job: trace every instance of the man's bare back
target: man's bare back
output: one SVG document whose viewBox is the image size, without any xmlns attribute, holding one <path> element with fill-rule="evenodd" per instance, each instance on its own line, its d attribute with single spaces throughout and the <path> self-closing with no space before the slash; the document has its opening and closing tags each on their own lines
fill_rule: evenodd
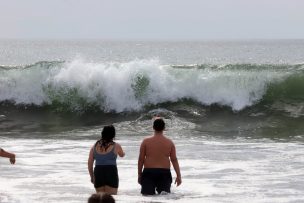
<svg viewBox="0 0 304 203">
<path fill-rule="evenodd" d="M 158 193 L 164 191 L 170 193 L 170 189 L 172 181 L 172 178 L 170 170 L 170 162 L 171 162 L 176 173 L 175 183 L 179 186 L 182 182 L 181 177 L 179 165 L 176 155 L 176 150 L 173 141 L 166 137 L 163 133 L 165 126 L 163 119 L 159 118 L 153 122 L 154 135 L 144 139 L 142 143 L 141 143 L 138 161 L 138 183 L 142 185 L 141 193 L 145 195 L 153 195 L 155 192 L 155 188 Z"/>
<path fill-rule="evenodd" d="M 143 140 L 142 147 L 141 145 L 141 150 L 145 150 L 145 154 L 144 167 L 147 168 L 165 168 L 169 169 L 170 167 L 170 157 L 176 153 L 173 154 L 174 148 L 175 148 L 173 143 L 170 139 L 166 137 L 161 133 L 154 133 L 156 134 Z M 171 158 L 175 158 L 177 157 L 173 157 Z"/>
</svg>

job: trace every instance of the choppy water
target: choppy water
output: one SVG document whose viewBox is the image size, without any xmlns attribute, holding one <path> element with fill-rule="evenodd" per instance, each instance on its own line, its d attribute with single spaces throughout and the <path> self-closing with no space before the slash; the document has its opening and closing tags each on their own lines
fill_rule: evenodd
<svg viewBox="0 0 304 203">
<path fill-rule="evenodd" d="M 259 202 L 303 202 L 304 134 L 303 120 L 304 112 L 304 40 L 230 42 L 116 42 L 88 41 L 7 41 L 0 41 L 0 134 L 0 146 L 17 154 L 17 165 L 11 166 L 6 159 L 0 159 L 0 202 L 85 202 L 94 189 L 89 180 L 86 163 L 90 147 L 98 139 L 103 125 L 113 123 L 117 130 L 117 141 L 121 143 L 126 152 L 126 157 L 118 161 L 120 180 L 119 195 L 115 196 L 118 202 Z M 175 141 L 183 178 L 183 184 L 177 188 L 173 186 L 173 194 L 154 197 L 143 197 L 139 194 L 140 188 L 136 181 L 138 151 L 141 140 L 147 135 L 151 134 L 151 117 L 156 114 L 163 116 L 168 126 L 166 134 Z"/>
<path fill-rule="evenodd" d="M 119 202 L 243 202 L 249 200 L 255 202 L 300 202 L 304 201 L 303 192 L 303 159 L 304 147 L 302 143 L 275 142 L 268 139 L 259 140 L 233 139 L 220 140 L 199 134 L 195 134 L 189 129 L 174 130 L 173 128 L 180 128 L 174 124 L 168 129 L 168 134 L 176 143 L 183 179 L 183 184 L 177 188 L 173 186 L 171 195 L 152 197 L 144 197 L 139 194 L 140 188 L 136 181 L 137 158 L 140 141 L 144 133 L 138 129 L 134 132 L 118 135 L 118 140 L 126 150 L 126 157 L 118 161 L 120 181 L 119 194 L 114 198 Z M 1 138 L 1 144 L 18 154 L 16 166 L 10 166 L 7 160 L 1 159 L 1 175 L 0 180 L 1 202 L 85 202 L 89 195 L 95 191 L 90 183 L 86 163 L 90 146 L 94 143 L 93 140 L 83 139 L 68 140 L 64 139 L 21 139 Z M 70 136 L 98 134 L 99 128 L 69 132 Z M 131 124 L 126 123 L 118 127 L 121 132 Z"/>
</svg>

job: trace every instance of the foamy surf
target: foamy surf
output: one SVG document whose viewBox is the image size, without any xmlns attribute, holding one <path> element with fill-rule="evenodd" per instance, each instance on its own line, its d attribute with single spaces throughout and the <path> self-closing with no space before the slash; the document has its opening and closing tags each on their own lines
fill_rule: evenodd
<svg viewBox="0 0 304 203">
<path fill-rule="evenodd" d="M 275 100 L 281 94 L 286 94 L 284 99 L 302 98 L 304 94 L 300 87 L 303 75 L 302 65 L 256 65 L 242 64 L 218 66 L 198 65 L 181 67 L 162 65 L 156 60 L 137 60 L 125 63 L 112 62 L 96 63 L 90 63 L 80 60 L 76 60 L 69 62 L 41 62 L 21 68 L 1 69 L 0 84 L 0 102 L 12 102 L 17 105 L 23 105 L 52 106 L 60 111 L 76 111 L 80 112 L 92 109 L 108 112 L 129 112 L 142 110 L 147 106 L 170 102 L 178 102 L 186 99 L 205 105 L 210 105 L 214 104 L 231 107 L 234 111 L 238 111 L 269 99 Z"/>
<path fill-rule="evenodd" d="M 276 143 L 266 139 L 253 141 L 242 139 L 211 140 L 205 137 L 193 138 L 176 136 L 177 131 L 172 129 L 166 133 L 175 140 L 184 183 L 179 187 L 172 186 L 172 194 L 149 196 L 142 196 L 136 179 L 137 171 L 137 159 L 140 141 L 143 137 L 142 132 L 133 137 L 129 136 L 119 135 L 119 140 L 126 152 L 126 158 L 117 160 L 120 179 L 120 185 L 118 195 L 114 197 L 119 202 L 223 202 L 242 202 L 254 197 L 254 202 L 287 202 L 294 201 L 299 202 L 304 201 L 302 188 L 303 182 L 302 178 L 303 174 L 301 158 L 304 148 L 300 143 Z M 94 190 L 89 177 L 86 163 L 90 147 L 94 144 L 94 140 L 86 140 L 22 139 L 14 140 L 1 138 L 1 144 L 18 155 L 16 166 L 10 166 L 4 158 L 0 160 L 1 175 L 0 180 L 4 184 L 0 184 L 1 193 L 1 203 L 13 203 L 59 202 L 85 202 Z M 187 133 L 186 128 L 182 132 Z M 71 158 L 77 155 L 77 159 Z M 175 175 L 172 169 L 173 179 Z"/>
</svg>

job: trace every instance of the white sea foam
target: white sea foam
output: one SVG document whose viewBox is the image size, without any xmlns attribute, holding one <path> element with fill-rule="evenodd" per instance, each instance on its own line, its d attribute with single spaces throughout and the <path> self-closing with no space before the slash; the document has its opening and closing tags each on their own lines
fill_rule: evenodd
<svg viewBox="0 0 304 203">
<path fill-rule="evenodd" d="M 82 60 L 75 60 L 62 64 L 56 64 L 47 68 L 36 64 L 29 68 L 23 69 L 0 70 L 3 72 L 0 77 L 0 101 L 8 100 L 20 104 L 33 104 L 37 105 L 50 104 L 54 103 L 54 101 L 66 104 L 75 110 L 80 110 L 85 105 L 91 104 L 99 106 L 101 110 L 118 112 L 127 111 L 136 111 L 141 109 L 148 104 L 156 104 L 164 102 L 174 102 L 184 99 L 191 99 L 202 104 L 217 104 L 229 106 L 236 111 L 252 105 L 259 101 L 265 93 L 268 84 L 277 82 L 285 78 L 288 74 L 283 71 L 277 71 L 274 69 L 268 69 L 256 70 L 220 68 L 215 69 L 209 68 L 176 68 L 169 66 L 163 66 L 156 60 L 137 60 L 126 63 L 116 63 L 112 62 L 98 63 L 89 63 Z"/>
<path fill-rule="evenodd" d="M 295 143 L 275 143 L 269 140 L 265 141 L 252 142 L 244 140 L 208 140 L 203 137 L 187 142 L 189 138 L 175 136 L 174 141 L 176 145 L 183 181 L 180 187 L 172 186 L 172 193 L 167 195 L 151 196 L 140 196 L 140 185 L 136 182 L 137 170 L 136 165 L 140 141 L 144 136 L 120 136 L 118 141 L 122 144 L 127 156 L 118 160 L 118 168 L 120 179 L 119 194 L 114 198 L 119 202 L 228 202 L 242 202 L 250 200 L 254 202 L 287 202 L 294 201 L 299 202 L 303 201 L 303 160 L 302 155 L 304 150 L 303 145 Z M 17 154 L 17 164 L 13 166 L 5 159 L 0 160 L 0 168 L 1 172 L 0 181 L 0 201 L 5 202 L 20 202 L 24 203 L 31 202 L 84 202 L 95 191 L 90 181 L 87 169 L 87 161 L 89 150 L 95 140 L 64 140 L 42 139 L 16 139 L 18 140 L 0 138 L 1 145 Z M 83 131 L 77 132 L 73 133 L 82 135 Z M 178 133 L 172 129 L 170 134 Z M 172 168 L 173 179 L 176 177 Z"/>
</svg>

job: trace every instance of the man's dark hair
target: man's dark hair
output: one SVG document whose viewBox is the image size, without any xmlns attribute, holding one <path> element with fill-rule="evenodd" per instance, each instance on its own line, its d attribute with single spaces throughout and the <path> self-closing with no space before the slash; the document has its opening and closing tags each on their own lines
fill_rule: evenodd
<svg viewBox="0 0 304 203">
<path fill-rule="evenodd" d="M 153 125 L 153 129 L 156 131 L 163 131 L 165 128 L 165 123 L 163 119 L 162 118 L 158 118 L 154 121 Z"/>
</svg>

